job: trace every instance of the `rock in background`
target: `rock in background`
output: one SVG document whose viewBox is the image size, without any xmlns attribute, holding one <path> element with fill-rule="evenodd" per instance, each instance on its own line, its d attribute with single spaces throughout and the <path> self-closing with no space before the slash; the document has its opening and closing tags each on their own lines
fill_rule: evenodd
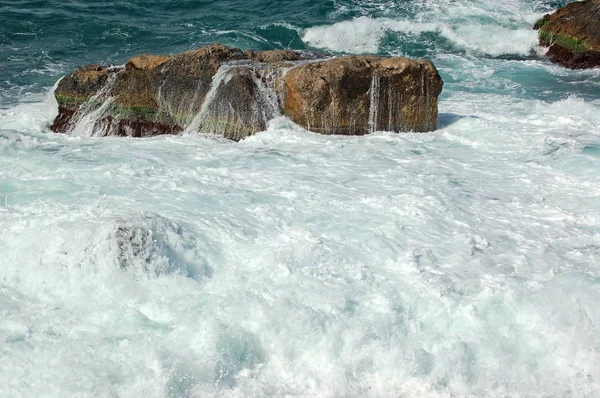
<svg viewBox="0 0 600 398">
<path fill-rule="evenodd" d="M 551 61 L 573 69 L 578 69 L 600 67 L 600 0 L 587 0 L 571 3 L 551 14 L 547 14 L 535 24 L 534 29 L 539 30 L 540 44 L 545 47 L 549 47 L 547 55 Z"/>
</svg>

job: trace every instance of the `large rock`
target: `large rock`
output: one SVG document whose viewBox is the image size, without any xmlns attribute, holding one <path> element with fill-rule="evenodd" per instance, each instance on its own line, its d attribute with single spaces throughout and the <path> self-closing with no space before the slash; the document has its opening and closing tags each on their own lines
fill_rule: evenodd
<svg viewBox="0 0 600 398">
<path fill-rule="evenodd" d="M 55 92 L 60 111 L 52 127 L 52 131 L 68 133 L 74 130 L 95 135 L 116 135 L 140 137 L 161 134 L 173 134 L 185 131 L 215 134 L 237 140 L 265 129 L 268 120 L 283 114 L 309 130 L 326 134 L 364 134 L 377 130 L 404 131 L 430 131 L 436 129 L 437 101 L 443 83 L 432 62 L 369 56 L 356 56 L 325 60 L 315 60 L 304 54 L 288 50 L 258 52 L 235 49 L 220 45 L 211 45 L 200 49 L 170 56 L 143 55 L 133 58 L 123 67 L 86 66 L 61 79 Z"/>
<path fill-rule="evenodd" d="M 218 45 L 213 45 L 196 50 L 170 56 L 160 56 L 143 55 L 132 59 L 122 68 L 106 68 L 96 65 L 89 65 L 72 73 L 61 80 L 55 92 L 55 96 L 59 104 L 59 114 L 51 128 L 57 132 L 67 132 L 75 127 L 91 130 L 95 135 L 122 135 L 138 137 L 182 132 L 200 112 L 215 76 L 223 63 L 247 58 L 241 50 Z"/>
<path fill-rule="evenodd" d="M 325 61 L 304 64 L 291 69 L 285 76 L 285 90 L 284 113 L 296 123 L 312 131 L 327 134 L 359 135 L 379 130 L 394 131 L 431 131 L 437 128 L 437 99 L 442 90 L 443 82 L 431 61 L 412 61 L 405 58 L 386 58 L 371 56 L 352 56 Z"/>
<path fill-rule="evenodd" d="M 600 0 L 586 0 L 581 2 L 573 2 L 551 14 L 547 14 L 535 24 L 534 28 L 539 31 L 540 44 L 549 48 L 547 54 L 551 61 L 573 69 L 600 67 Z"/>
</svg>

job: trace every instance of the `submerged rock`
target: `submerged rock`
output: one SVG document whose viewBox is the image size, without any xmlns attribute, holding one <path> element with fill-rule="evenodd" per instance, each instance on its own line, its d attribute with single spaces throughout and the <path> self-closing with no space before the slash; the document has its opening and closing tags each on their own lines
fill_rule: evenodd
<svg viewBox="0 0 600 398">
<path fill-rule="evenodd" d="M 123 270 L 128 270 L 140 275 L 145 274 L 152 276 L 157 276 L 169 274 L 177 274 L 197 280 L 211 277 L 213 272 L 210 262 L 214 261 L 215 252 L 205 240 L 200 240 L 196 234 L 175 222 L 159 215 L 152 213 L 144 213 L 140 216 L 127 219 L 117 219 L 109 224 L 110 232 L 103 240 L 106 244 L 107 249 L 103 258 L 105 263 L 113 263 Z"/>
<path fill-rule="evenodd" d="M 540 45 L 549 47 L 547 55 L 551 61 L 573 69 L 600 67 L 600 0 L 586 0 L 584 1 L 571 3 L 551 14 L 547 14 L 535 24 L 534 29 L 539 30 Z"/>
<path fill-rule="evenodd" d="M 443 82 L 431 61 L 414 61 L 400 57 L 353 56 L 322 60 L 292 50 L 245 51 L 220 45 L 211 45 L 195 50 L 168 56 L 144 55 L 133 58 L 123 67 L 106 67 L 99 65 L 88 65 L 68 75 L 59 82 L 55 95 L 59 105 L 59 113 L 52 126 L 52 131 L 66 133 L 75 130 L 84 130 L 89 134 L 101 136 L 112 135 L 140 137 L 161 134 L 174 134 L 185 131 L 216 134 L 236 141 L 265 129 L 268 120 L 283 114 L 310 131 L 326 134 L 365 134 L 377 130 L 404 131 L 435 131 L 437 119 L 437 101 Z"/>
</svg>

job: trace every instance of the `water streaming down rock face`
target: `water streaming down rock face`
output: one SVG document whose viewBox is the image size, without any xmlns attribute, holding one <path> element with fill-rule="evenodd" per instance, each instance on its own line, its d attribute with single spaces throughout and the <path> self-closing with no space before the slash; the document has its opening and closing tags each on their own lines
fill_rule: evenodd
<svg viewBox="0 0 600 398">
<path fill-rule="evenodd" d="M 61 94 L 55 92 L 56 99 L 62 107 L 52 126 L 53 131 L 66 132 L 76 131 L 81 135 L 91 136 L 96 131 L 102 130 L 107 131 L 99 123 L 105 116 L 107 109 L 114 100 L 110 95 L 116 81 L 116 76 L 120 68 L 105 68 L 99 65 L 87 65 L 79 70 L 79 75 L 77 80 L 72 79 L 62 80 L 57 84 L 63 86 L 63 90 L 75 94 L 68 97 L 61 96 Z"/>
<path fill-rule="evenodd" d="M 73 131 L 78 132 L 82 135 L 89 136 L 97 135 L 99 136 L 112 135 L 116 126 L 113 122 L 103 123 L 102 120 L 109 115 L 110 106 L 114 103 L 114 99 L 110 94 L 115 85 L 118 73 L 122 70 L 116 69 L 108 75 L 103 87 L 86 102 L 81 105 L 75 112 L 72 119 Z"/>
<path fill-rule="evenodd" d="M 377 131 L 378 112 L 379 106 L 378 108 L 380 85 L 380 80 L 378 75 L 375 72 L 372 77 L 372 81 L 370 91 L 370 102 L 369 119 L 370 133 Z M 390 111 L 391 113 L 391 106 Z"/>
<path fill-rule="evenodd" d="M 268 121 L 282 114 L 279 96 L 277 90 L 282 74 L 282 70 L 271 66 L 253 63 L 245 63 L 243 64 L 227 64 L 222 66 L 214 77 L 210 89 L 207 94 L 200 110 L 191 123 L 186 127 L 185 131 L 191 133 L 201 132 L 207 134 L 213 134 L 237 141 L 258 131 L 265 130 Z"/>
<path fill-rule="evenodd" d="M 121 135 L 139 137 L 180 132 L 214 134 L 238 141 L 254 133 L 265 129 L 268 121 L 284 114 L 301 126 L 318 133 L 356 135 L 365 134 L 381 129 L 393 131 L 430 131 L 436 129 L 437 113 L 437 98 L 444 83 L 430 61 L 412 61 L 405 58 L 361 57 L 347 57 L 325 60 L 314 60 L 307 56 L 287 50 L 258 52 L 233 49 L 220 45 L 213 45 L 171 56 L 141 56 L 132 59 L 121 69 L 88 66 L 71 73 L 59 83 L 56 93 L 60 112 L 52 128 L 56 132 L 76 133 L 82 128 L 87 135 Z M 385 89 L 390 100 L 382 99 L 378 92 Z M 84 115 L 86 123 L 82 125 L 74 115 Z M 114 75 L 114 81 L 107 78 Z"/>
<path fill-rule="evenodd" d="M 59 114 L 55 119 L 51 127 L 53 131 L 85 136 L 99 136 L 116 135 L 138 137 L 149 136 L 164 133 L 179 133 L 181 129 L 167 110 L 156 106 L 156 98 L 150 90 L 154 77 L 141 76 L 127 66 L 106 68 L 98 65 L 88 65 L 59 81 L 55 94 L 59 107 Z M 132 97 L 128 91 L 136 90 L 136 95 Z"/>
<path fill-rule="evenodd" d="M 325 134 L 361 135 L 377 130 L 422 132 L 435 130 L 437 126 L 437 99 L 442 90 L 443 83 L 434 65 L 427 60 L 413 61 L 400 57 L 389 58 L 370 56 L 351 56 L 326 61 L 307 63 L 291 69 L 285 76 L 286 91 L 285 95 L 284 114 L 295 122 L 313 131 Z M 388 95 L 380 95 L 383 90 Z"/>
</svg>

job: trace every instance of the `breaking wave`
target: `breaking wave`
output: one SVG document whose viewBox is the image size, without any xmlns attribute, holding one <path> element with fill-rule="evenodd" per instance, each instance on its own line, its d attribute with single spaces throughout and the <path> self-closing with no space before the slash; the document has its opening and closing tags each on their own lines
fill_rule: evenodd
<svg viewBox="0 0 600 398">
<path fill-rule="evenodd" d="M 455 48 L 486 55 L 496 56 L 514 54 L 527 56 L 538 51 L 538 43 L 537 32 L 533 31 L 530 26 L 516 29 L 499 25 L 487 24 L 462 24 L 455 26 L 441 22 L 418 22 L 385 18 L 374 18 L 363 16 L 352 20 L 340 22 L 331 25 L 314 27 L 306 30 L 302 39 L 311 46 L 339 52 L 358 53 L 377 53 L 382 49 L 383 41 L 386 36 L 391 33 L 400 35 L 405 42 L 407 46 L 414 47 L 414 43 L 424 39 L 420 37 L 425 33 L 435 33 L 451 43 Z M 398 51 L 405 54 L 409 53 L 410 49 L 400 47 L 391 51 Z"/>
</svg>

